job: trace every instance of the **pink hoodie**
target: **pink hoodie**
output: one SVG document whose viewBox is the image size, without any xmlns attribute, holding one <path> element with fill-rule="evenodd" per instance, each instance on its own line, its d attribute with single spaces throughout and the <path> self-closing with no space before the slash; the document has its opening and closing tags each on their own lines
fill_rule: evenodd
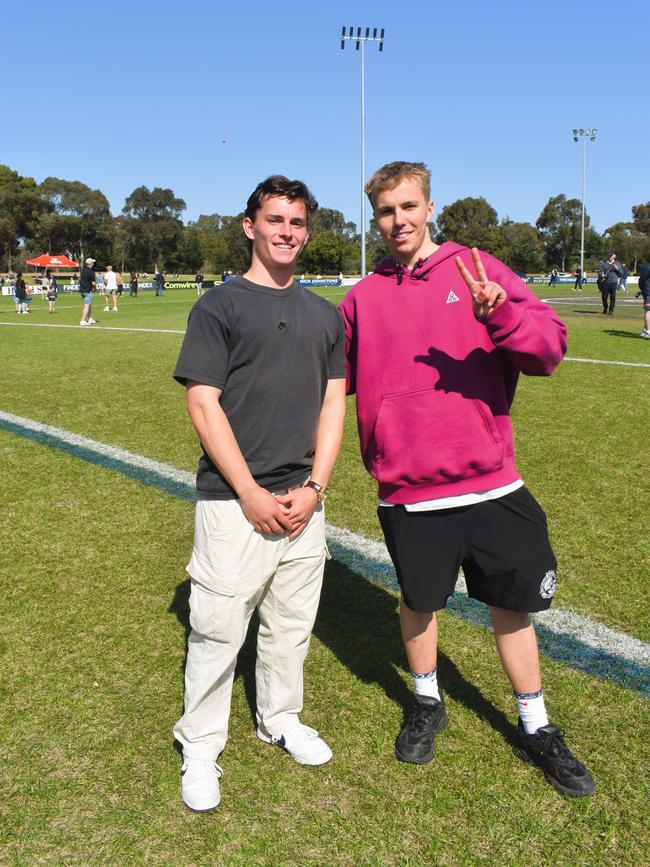
<svg viewBox="0 0 650 867">
<path fill-rule="evenodd" d="M 509 298 L 483 324 L 474 318 L 470 293 L 458 271 L 453 257 L 459 254 L 472 274 L 476 274 L 469 249 L 449 241 L 410 270 L 387 258 L 373 273 L 354 286 L 342 302 L 348 363 L 348 392 L 357 394 L 357 415 L 362 457 L 369 472 L 379 481 L 379 497 L 397 505 L 488 490 L 511 483 L 520 477 L 515 465 L 513 437 L 509 412 L 520 371 L 530 375 L 550 375 L 566 351 L 566 327 L 551 308 L 538 300 L 526 284 L 498 259 L 482 251 L 481 257 L 489 279 L 503 286 Z"/>
</svg>

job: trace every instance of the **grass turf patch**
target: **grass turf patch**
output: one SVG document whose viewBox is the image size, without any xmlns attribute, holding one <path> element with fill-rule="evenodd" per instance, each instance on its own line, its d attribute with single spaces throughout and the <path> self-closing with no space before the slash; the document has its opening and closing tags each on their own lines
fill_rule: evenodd
<svg viewBox="0 0 650 867">
<path fill-rule="evenodd" d="M 1 741 L 0 861 L 72 863 L 387 864 L 424 863 L 643 863 L 647 792 L 643 775 L 647 705 L 638 695 L 544 658 L 548 705 L 553 720 L 567 730 L 567 741 L 594 771 L 600 791 L 589 801 L 566 801 L 509 752 L 516 710 L 488 633 L 448 614 L 441 616 L 441 682 L 449 697 L 450 727 L 438 740 L 438 756 L 426 769 L 396 763 L 392 744 L 411 696 L 395 614 L 396 596 L 330 563 L 307 667 L 305 722 L 321 729 L 336 753 L 332 765 L 319 769 L 302 768 L 256 739 L 252 722 L 254 645 L 250 640 L 240 658 L 223 784 L 223 804 L 214 816 L 193 816 L 182 809 L 171 727 L 181 711 L 188 587 L 184 567 L 192 546 L 192 507 L 188 503 L 46 447 L 0 431 L 5 512 L 1 543 L 5 557 L 0 648 L 3 659 Z M 522 379 L 513 412 L 521 472 L 546 509 L 560 564 L 558 602 L 648 641 L 647 566 L 639 520 L 646 510 L 640 447 L 648 411 L 650 370 L 565 362 L 551 379 Z M 184 412 L 183 391 L 170 377 L 183 335 L 1 326 L 0 362 L 9 374 L 2 382 L 0 407 L 190 470 L 196 468 L 197 441 Z M 329 520 L 378 538 L 374 485 L 360 463 L 351 398 L 345 441 L 328 502 Z M 641 317 L 637 307 L 622 307 L 614 319 L 628 339 L 612 333 L 612 319 L 557 306 L 569 323 L 571 355 L 647 363 L 648 345 L 632 335 Z M 182 330 L 195 295 L 191 291 L 123 300 L 119 313 L 96 316 L 105 325 Z M 78 323 L 79 299 L 61 295 L 58 311 L 15 316 L 10 298 L 0 303 L 0 321 Z"/>
<path fill-rule="evenodd" d="M 3 456 L 21 470 L 6 488 L 12 521 L 1 540 L 13 579 L 3 595 L 2 669 L 13 674 L 3 691 L 1 735 L 3 797 L 0 848 L 3 862 L 84 863 L 372 864 L 437 863 L 642 863 L 645 814 L 643 762 L 628 759 L 646 717 L 647 703 L 634 694 L 544 659 L 551 718 L 567 728 L 569 742 L 590 764 L 599 784 L 599 794 L 586 801 L 567 801 L 556 795 L 539 773 L 511 755 L 515 705 L 499 666 L 490 634 L 446 614 L 441 618 L 440 677 L 448 697 L 450 726 L 438 740 L 438 757 L 425 769 L 401 764 L 393 758 L 393 741 L 411 697 L 395 615 L 397 597 L 334 564 L 329 565 L 306 673 L 306 721 L 324 733 L 336 753 L 332 764 L 320 769 L 298 767 L 287 755 L 256 740 L 253 723 L 254 643 L 249 639 L 238 666 L 229 742 L 224 753 L 223 803 L 216 814 L 198 817 L 183 810 L 178 794 L 179 759 L 172 746 L 171 728 L 181 709 L 188 589 L 184 566 L 192 535 L 192 505 L 8 433 L 0 433 Z"/>
</svg>

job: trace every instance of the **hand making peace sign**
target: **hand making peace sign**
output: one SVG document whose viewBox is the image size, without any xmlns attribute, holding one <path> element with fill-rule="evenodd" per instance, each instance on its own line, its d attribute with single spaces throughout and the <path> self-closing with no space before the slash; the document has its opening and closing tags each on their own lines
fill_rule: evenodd
<svg viewBox="0 0 650 867">
<path fill-rule="evenodd" d="M 478 279 L 473 277 L 459 256 L 455 257 L 456 265 L 472 296 L 474 314 L 477 319 L 484 320 L 495 310 L 504 303 L 507 298 L 505 290 L 497 283 L 488 280 L 486 272 L 481 260 L 478 248 L 472 248 L 472 256 Z"/>
</svg>

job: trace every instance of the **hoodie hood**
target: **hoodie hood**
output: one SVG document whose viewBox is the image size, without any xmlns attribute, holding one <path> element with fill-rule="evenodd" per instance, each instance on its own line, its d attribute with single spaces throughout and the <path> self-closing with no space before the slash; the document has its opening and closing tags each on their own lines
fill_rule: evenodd
<svg viewBox="0 0 650 867">
<path fill-rule="evenodd" d="M 383 276 L 396 279 L 398 285 L 409 279 L 415 281 L 419 280 L 428 281 L 430 273 L 443 262 L 467 249 L 461 245 L 454 242 L 445 242 L 426 258 L 418 259 L 412 269 L 400 263 L 392 256 L 387 257 L 379 262 L 373 273 Z"/>
</svg>

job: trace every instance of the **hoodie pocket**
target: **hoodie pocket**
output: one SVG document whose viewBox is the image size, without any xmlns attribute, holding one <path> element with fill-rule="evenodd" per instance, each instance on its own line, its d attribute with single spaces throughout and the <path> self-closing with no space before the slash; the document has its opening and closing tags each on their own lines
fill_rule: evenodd
<svg viewBox="0 0 650 867">
<path fill-rule="evenodd" d="M 373 474 L 380 482 L 395 485 L 446 484 L 497 471 L 504 465 L 504 445 L 489 407 L 483 401 L 462 395 L 463 385 L 459 383 L 454 391 L 429 388 L 383 396 L 375 426 L 374 433 L 376 456 Z"/>
</svg>

